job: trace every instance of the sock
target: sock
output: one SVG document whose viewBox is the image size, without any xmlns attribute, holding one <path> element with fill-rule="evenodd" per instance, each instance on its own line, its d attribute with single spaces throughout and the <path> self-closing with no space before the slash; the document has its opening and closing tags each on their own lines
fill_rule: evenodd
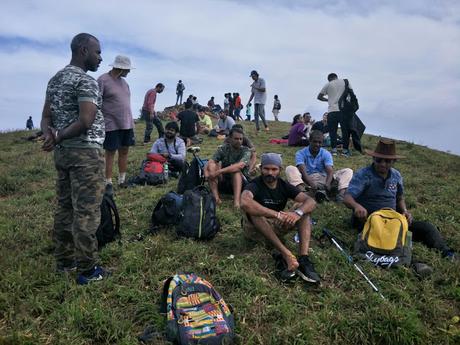
<svg viewBox="0 0 460 345">
<path fill-rule="evenodd" d="M 108 184 L 112 184 L 112 178 L 106 178 L 106 186 Z"/>
<path fill-rule="evenodd" d="M 120 173 L 118 179 L 118 183 L 120 184 L 125 182 L 126 174 L 127 173 Z"/>
</svg>

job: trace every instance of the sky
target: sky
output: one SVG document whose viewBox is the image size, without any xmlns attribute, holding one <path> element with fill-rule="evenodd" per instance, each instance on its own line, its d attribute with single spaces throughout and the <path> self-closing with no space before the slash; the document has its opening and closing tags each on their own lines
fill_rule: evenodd
<svg viewBox="0 0 460 345">
<path fill-rule="evenodd" d="M 167 87 L 157 100 L 157 111 L 175 103 L 175 85 L 180 78 L 186 86 L 185 95 L 192 94 L 204 105 L 212 95 L 222 105 L 225 92 L 239 92 L 245 104 L 250 95 L 250 71 L 256 69 L 267 84 L 267 99 L 266 112 L 268 119 L 273 119 L 271 112 L 273 96 L 277 94 L 282 102 L 281 119 L 289 122 L 295 114 L 309 111 L 315 119 L 321 119 L 328 105 L 315 99 L 332 71 L 350 81 L 361 105 L 358 114 L 367 127 L 367 133 L 408 141 L 460 155 L 460 146 L 455 144 L 460 118 L 460 2 L 455 0 L 406 0 L 402 1 L 376 0 L 251 0 L 241 1 L 193 0 L 99 1 L 3 0 L 0 15 L 0 130 L 22 129 L 29 115 L 39 125 L 48 80 L 70 61 L 70 40 L 79 32 L 89 32 L 101 41 L 103 61 L 98 71 L 89 73 L 95 78 L 108 71 L 117 54 L 130 56 L 134 68 L 126 79 L 130 86 L 133 115 L 137 117 L 146 91 L 160 81 Z"/>
</svg>

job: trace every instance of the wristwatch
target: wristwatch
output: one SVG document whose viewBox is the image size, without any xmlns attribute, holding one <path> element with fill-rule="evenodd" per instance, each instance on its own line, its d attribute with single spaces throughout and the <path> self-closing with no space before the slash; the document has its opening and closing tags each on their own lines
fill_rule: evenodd
<svg viewBox="0 0 460 345">
<path fill-rule="evenodd" d="M 304 213 L 302 210 L 298 209 L 297 208 L 294 212 L 301 217 L 305 214 Z"/>
</svg>

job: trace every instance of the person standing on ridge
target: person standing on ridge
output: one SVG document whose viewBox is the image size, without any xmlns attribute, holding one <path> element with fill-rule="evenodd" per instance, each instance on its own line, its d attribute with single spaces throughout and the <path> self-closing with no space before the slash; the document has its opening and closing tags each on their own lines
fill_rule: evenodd
<svg viewBox="0 0 460 345">
<path fill-rule="evenodd" d="M 254 98 L 254 116 L 256 127 L 257 133 L 260 129 L 259 122 L 259 116 L 262 121 L 266 131 L 269 131 L 269 128 L 266 122 L 265 117 L 265 113 L 264 108 L 266 101 L 266 84 L 264 79 L 259 77 L 258 71 L 252 70 L 250 76 L 254 81 L 251 85 L 251 95 L 247 103 L 247 106 Z"/>
<path fill-rule="evenodd" d="M 147 91 L 145 96 L 142 110 L 142 114 L 146 122 L 146 127 L 144 135 L 144 144 L 150 142 L 151 138 L 150 137 L 153 129 L 153 125 L 155 125 L 157 129 L 158 133 L 158 138 L 163 137 L 164 133 L 164 129 L 160 119 L 157 117 L 154 109 L 158 92 L 159 93 L 162 93 L 165 87 L 162 83 L 158 83 L 155 87 Z"/>
<path fill-rule="evenodd" d="M 87 33 L 80 33 L 73 38 L 71 44 L 72 58 L 68 65 L 56 73 L 48 83 L 42 116 L 41 127 L 44 137 L 43 150 L 49 152 L 54 150 L 54 160 L 57 173 L 56 191 L 57 195 L 57 207 L 54 218 L 53 241 L 55 246 L 56 270 L 62 273 L 77 270 L 77 283 L 81 285 L 104 279 L 107 273 L 98 263 L 96 232 L 101 219 L 100 208 L 104 186 L 104 155 L 102 149 L 104 138 L 104 120 L 101 110 L 101 97 L 96 80 L 87 74 L 87 70 L 96 72 L 102 60 L 100 44 L 97 38 Z"/>
<path fill-rule="evenodd" d="M 130 59 L 122 55 L 117 55 L 112 65 L 112 70 L 107 73 L 103 74 L 97 79 L 102 99 L 102 112 L 104 117 L 106 133 L 104 143 L 106 166 L 105 165 L 106 190 L 109 194 L 113 192 L 112 181 L 112 171 L 115 154 L 118 150 L 118 167 L 119 171 L 118 182 L 119 186 L 127 186 L 125 181 L 127 169 L 129 147 L 135 145 L 134 122 L 132 115 L 130 101 L 130 89 L 128 83 L 124 80 L 132 68 Z"/>
<path fill-rule="evenodd" d="M 179 80 L 176 87 L 176 96 L 177 94 L 176 103 L 176 107 L 179 103 L 180 106 L 182 103 L 183 93 L 185 89 L 185 87 L 181 80 Z"/>
<path fill-rule="evenodd" d="M 343 79 L 339 79 L 336 73 L 330 73 L 327 78 L 328 82 L 321 90 L 317 97 L 318 100 L 328 102 L 328 125 L 331 142 L 331 151 L 332 155 L 337 155 L 337 134 L 338 124 L 340 124 L 343 142 L 343 149 L 342 153 L 345 157 L 350 155 L 349 148 L 349 128 L 347 119 L 345 119 L 345 114 L 340 111 L 338 103 L 345 89 L 345 82 Z M 352 89 L 351 83 L 348 88 Z M 325 95 L 329 96 L 326 99 Z"/>
<path fill-rule="evenodd" d="M 32 118 L 32 116 L 29 116 L 28 120 L 26 122 L 26 129 L 31 130 L 32 130 L 34 126 Z"/>
<path fill-rule="evenodd" d="M 279 100 L 278 95 L 275 95 L 274 98 L 274 100 L 272 112 L 274 116 L 275 121 L 279 121 L 278 117 L 280 109 L 281 109 L 281 104 Z"/>
</svg>

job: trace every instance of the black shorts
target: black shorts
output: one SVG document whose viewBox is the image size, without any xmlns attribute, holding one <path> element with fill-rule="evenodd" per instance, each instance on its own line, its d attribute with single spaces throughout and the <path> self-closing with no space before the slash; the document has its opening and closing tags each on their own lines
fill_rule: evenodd
<svg viewBox="0 0 460 345">
<path fill-rule="evenodd" d="M 119 130 L 109 131 L 105 133 L 105 139 L 103 145 L 103 149 L 110 151 L 115 151 L 122 147 L 135 146 L 135 138 L 133 129 L 126 129 L 124 130 Z"/>
<path fill-rule="evenodd" d="M 231 174 L 223 174 L 221 179 L 219 179 L 218 184 L 218 191 L 224 194 L 228 194 L 233 195 L 233 191 L 232 178 Z M 247 178 L 243 175 L 242 186 L 242 191 L 244 188 L 248 183 L 248 182 Z"/>
</svg>

